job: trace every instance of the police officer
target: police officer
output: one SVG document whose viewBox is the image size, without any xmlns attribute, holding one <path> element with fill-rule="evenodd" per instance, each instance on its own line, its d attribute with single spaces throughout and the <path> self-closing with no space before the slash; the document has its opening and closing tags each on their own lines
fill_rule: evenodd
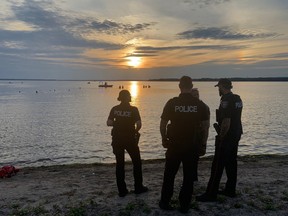
<svg viewBox="0 0 288 216">
<path fill-rule="evenodd" d="M 205 130 L 205 125 L 202 127 L 204 127 L 200 132 L 199 137 L 198 137 L 200 142 L 198 142 L 202 144 L 202 146 L 199 146 L 199 156 L 204 156 L 206 152 L 207 143 L 208 135 L 208 131 Z M 191 91 L 192 96 L 195 97 L 200 100 L 200 96 L 198 88 L 192 88 Z M 207 123 L 210 123 L 210 110 L 208 105 L 207 105 L 202 101 L 206 108 L 206 111 L 208 115 L 208 118 L 209 122 Z M 201 127 L 203 126 L 201 125 L 200 125 Z"/>
<path fill-rule="evenodd" d="M 143 181 L 142 174 L 142 166 L 139 148 L 138 146 L 139 136 L 140 136 L 139 131 L 142 125 L 140 116 L 138 108 L 130 105 L 131 100 L 131 96 L 129 91 L 125 90 L 121 90 L 119 93 L 118 101 L 122 102 L 118 105 L 113 107 L 110 112 L 107 122 L 107 125 L 113 127 L 112 132 L 112 142 L 113 152 L 116 158 L 116 171 L 117 185 L 120 197 L 126 196 L 128 192 L 125 181 L 125 150 L 127 151 L 131 158 L 133 165 L 133 169 L 135 194 L 139 194 L 148 191 L 147 187 L 143 186 L 142 181 Z"/>
<path fill-rule="evenodd" d="M 212 163 L 211 174 L 206 191 L 203 195 L 196 197 L 196 200 L 204 202 L 215 201 L 217 200 L 217 194 L 221 194 L 230 197 L 236 197 L 237 167 L 237 160 L 238 144 L 243 133 L 242 129 L 241 116 L 243 106 L 242 101 L 239 95 L 234 94 L 231 92 L 232 86 L 232 82 L 228 79 L 220 79 L 218 83 L 215 87 L 218 87 L 221 100 L 219 108 L 216 112 L 216 120 L 218 124 L 215 124 L 215 127 L 218 134 L 216 137 L 215 146 L 215 153 L 214 158 Z M 226 170 L 227 180 L 224 191 L 218 191 L 220 182 L 224 168 Z"/>
<path fill-rule="evenodd" d="M 165 210 L 173 210 L 173 206 L 171 206 L 170 202 L 173 195 L 174 180 L 180 165 L 182 162 L 183 170 L 183 180 L 181 190 L 179 194 L 180 210 L 183 214 L 189 211 L 189 209 L 193 191 L 193 184 L 197 179 L 197 169 L 199 157 L 199 149 L 204 145 L 199 142 L 198 137 L 202 129 L 208 134 L 209 122 L 209 116 L 207 112 L 207 109 L 204 103 L 191 95 L 191 90 L 193 86 L 191 77 L 183 76 L 180 80 L 179 87 L 181 92 L 179 96 L 171 99 L 166 103 L 161 116 L 160 131 L 162 138 L 162 144 L 164 148 L 167 148 L 164 176 L 159 207 Z M 206 143 L 207 139 L 202 141 Z"/>
</svg>

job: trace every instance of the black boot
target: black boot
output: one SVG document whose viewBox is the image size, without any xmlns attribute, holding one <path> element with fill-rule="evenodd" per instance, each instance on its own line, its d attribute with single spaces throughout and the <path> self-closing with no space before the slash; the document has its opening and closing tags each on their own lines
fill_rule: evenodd
<svg viewBox="0 0 288 216">
<path fill-rule="evenodd" d="M 148 188 L 145 186 L 140 186 L 142 187 L 135 188 L 135 189 L 134 193 L 137 194 L 139 194 L 144 193 L 148 191 Z"/>
<path fill-rule="evenodd" d="M 175 209 L 170 205 L 170 203 L 169 202 L 165 202 L 161 200 L 159 203 L 159 207 L 163 210 L 165 210 L 170 211 Z"/>
<path fill-rule="evenodd" d="M 199 196 L 196 196 L 196 201 L 203 202 L 213 202 L 217 201 L 217 196 L 213 196 L 206 193 L 203 194 Z"/>
</svg>

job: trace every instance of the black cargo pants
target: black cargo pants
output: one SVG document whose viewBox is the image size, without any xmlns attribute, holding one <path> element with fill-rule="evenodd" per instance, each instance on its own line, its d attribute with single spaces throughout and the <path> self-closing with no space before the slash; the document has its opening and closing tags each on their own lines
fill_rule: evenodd
<svg viewBox="0 0 288 216">
<path fill-rule="evenodd" d="M 183 167 L 183 180 L 181 189 L 179 195 L 180 206 L 186 206 L 190 204 L 192 198 L 193 188 L 194 181 L 197 181 L 197 174 L 198 162 L 199 158 L 198 155 L 192 155 L 190 151 L 181 150 L 183 151 L 178 151 L 174 149 L 168 148 L 166 155 L 166 160 L 165 167 L 164 176 L 161 194 L 161 202 L 168 204 L 173 196 L 174 187 L 174 183 L 175 177 L 177 173 L 181 163 Z"/>
<path fill-rule="evenodd" d="M 216 197 L 218 192 L 221 179 L 224 169 L 225 169 L 227 177 L 227 181 L 225 187 L 225 191 L 229 193 L 236 193 L 237 173 L 237 160 L 238 146 L 240 138 L 232 139 L 225 139 L 221 144 L 216 135 L 215 148 L 215 152 L 212 164 L 211 173 L 206 192 L 210 197 Z"/>
<path fill-rule="evenodd" d="M 138 146 L 134 139 L 129 140 L 125 140 L 117 139 L 114 138 L 112 142 L 113 152 L 115 154 L 116 160 L 116 171 L 117 185 L 119 193 L 124 193 L 127 189 L 125 181 L 125 150 L 127 151 L 131 158 L 133 165 L 134 186 L 135 190 L 142 187 L 143 180 L 142 173 L 142 165 L 139 147 Z"/>
</svg>

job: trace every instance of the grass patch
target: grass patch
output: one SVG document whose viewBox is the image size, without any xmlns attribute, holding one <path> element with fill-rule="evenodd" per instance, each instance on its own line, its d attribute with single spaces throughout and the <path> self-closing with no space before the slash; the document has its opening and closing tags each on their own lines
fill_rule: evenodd
<svg viewBox="0 0 288 216">
<path fill-rule="evenodd" d="M 40 206 L 32 207 L 22 208 L 15 206 L 14 207 L 12 211 L 12 215 L 15 216 L 28 216 L 37 215 L 38 216 L 42 215 L 46 215 L 49 211 L 44 208 L 43 206 L 39 205 Z"/>
<path fill-rule="evenodd" d="M 288 201 L 288 192 L 286 191 L 283 192 L 283 197 L 281 199 L 284 201 Z"/>
<path fill-rule="evenodd" d="M 118 215 L 120 216 L 124 216 L 137 215 L 137 211 L 139 215 L 140 214 L 143 213 L 147 215 L 151 213 L 152 211 L 150 207 L 148 205 L 144 200 L 134 200 L 136 201 L 129 202 L 124 208 L 120 210 Z"/>
<path fill-rule="evenodd" d="M 221 195 L 217 197 L 217 201 L 220 203 L 225 203 L 227 201 L 227 197 Z"/>
<path fill-rule="evenodd" d="M 234 206 L 234 208 L 238 209 L 243 208 L 243 205 L 239 203 L 235 203 Z"/>
<path fill-rule="evenodd" d="M 261 200 L 260 201 L 264 204 L 264 210 L 268 210 L 273 211 L 277 210 L 277 208 L 273 201 L 273 199 L 269 197 L 263 197 L 259 199 Z"/>
<path fill-rule="evenodd" d="M 277 208 L 274 204 L 270 203 L 268 205 L 267 203 L 264 207 L 265 210 L 276 211 L 277 209 Z"/>
<path fill-rule="evenodd" d="M 247 205 L 252 207 L 255 208 L 256 206 L 254 201 L 250 201 L 246 203 L 248 204 Z"/>
<path fill-rule="evenodd" d="M 12 203 L 14 204 L 11 204 L 11 208 L 14 209 L 19 209 L 20 207 L 20 205 L 16 203 Z"/>
<path fill-rule="evenodd" d="M 270 204 L 273 203 L 273 199 L 269 197 L 262 197 L 261 196 L 260 201 L 266 204 Z"/>
<path fill-rule="evenodd" d="M 58 205 L 53 205 L 52 212 L 53 210 L 53 215 L 60 215 L 62 212 L 61 207 Z"/>
<path fill-rule="evenodd" d="M 85 206 L 81 206 L 79 207 L 74 207 L 70 209 L 69 208 L 68 215 L 69 216 L 84 216 L 86 212 L 86 211 L 84 207 Z"/>
<path fill-rule="evenodd" d="M 190 208 L 198 211 L 200 210 L 199 203 L 195 201 L 193 201 L 190 206 Z"/>
</svg>

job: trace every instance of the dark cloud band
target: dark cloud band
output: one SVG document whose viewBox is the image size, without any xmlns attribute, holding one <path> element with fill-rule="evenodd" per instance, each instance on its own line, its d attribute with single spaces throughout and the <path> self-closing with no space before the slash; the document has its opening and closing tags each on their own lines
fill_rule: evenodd
<svg viewBox="0 0 288 216">
<path fill-rule="evenodd" d="M 178 34 L 179 39 L 207 39 L 228 40 L 245 40 L 261 38 L 265 38 L 274 37 L 278 35 L 275 33 L 259 33 L 239 32 L 233 31 L 227 28 L 223 28 L 211 27 L 209 28 L 199 28 L 192 30 L 185 31 Z"/>
</svg>

